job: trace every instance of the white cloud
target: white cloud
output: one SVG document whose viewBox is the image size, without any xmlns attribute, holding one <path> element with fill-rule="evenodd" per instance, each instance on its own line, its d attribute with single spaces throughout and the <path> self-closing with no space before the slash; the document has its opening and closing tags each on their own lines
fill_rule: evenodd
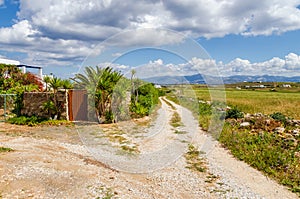
<svg viewBox="0 0 300 199">
<path fill-rule="evenodd" d="M 227 34 L 245 34 L 249 35 L 270 34 L 273 32 L 283 32 L 300 28 L 300 11 L 295 7 L 300 4 L 299 0 L 288 0 L 290 1 L 272 0 L 263 1 L 257 0 L 248 0 L 244 1 L 236 0 L 189 0 L 183 1 L 179 0 L 167 1 L 150 0 L 140 1 L 129 0 L 125 2 L 120 0 L 109 1 L 87 0 L 47 0 L 43 1 L 35 0 L 21 0 L 21 9 L 18 15 L 20 19 L 28 19 L 45 37 L 58 37 L 68 39 L 73 38 L 88 39 L 104 39 L 122 30 L 127 28 L 131 29 L 140 27 L 145 28 L 157 28 L 161 27 L 168 28 L 193 35 L 197 37 L 201 36 L 212 37 L 221 37 Z"/>
<path fill-rule="evenodd" d="M 299 56 L 294 53 L 290 53 L 283 59 L 281 59 L 277 57 L 275 57 L 269 60 L 262 62 L 252 63 L 249 61 L 238 58 L 226 64 L 221 63 L 217 66 L 220 68 L 220 72 L 223 76 L 238 75 L 267 75 L 290 76 L 299 76 L 300 74 L 300 60 Z"/>
<path fill-rule="evenodd" d="M 247 75 L 265 75 L 288 76 L 300 76 L 300 56 L 294 53 L 290 53 L 283 59 L 276 57 L 271 59 L 263 62 L 252 63 L 248 60 L 237 58 L 228 63 L 218 62 L 217 64 L 215 60 L 209 59 L 201 59 L 195 57 L 185 63 L 180 64 L 168 63 L 164 63 L 162 59 L 154 60 L 146 64 L 136 68 L 138 78 L 145 78 L 161 76 L 178 76 L 200 74 L 211 76 L 220 76 Z M 132 69 L 128 66 L 126 67 L 127 73 Z"/>
<path fill-rule="evenodd" d="M 285 57 L 285 63 L 286 61 L 285 68 L 288 70 L 298 70 L 296 71 L 300 72 L 300 56 L 295 54 L 296 53 L 291 53 L 286 56 Z"/>
<path fill-rule="evenodd" d="M 54 62 L 63 65 L 67 62 L 71 63 L 75 60 L 82 60 L 90 53 L 94 45 L 123 30 L 135 30 L 141 28 L 167 28 L 195 38 L 203 36 L 208 38 L 217 37 L 222 37 L 229 34 L 256 35 L 267 35 L 300 29 L 300 10 L 296 7 L 300 4 L 300 0 L 289 0 L 285 1 L 279 0 L 247 0 L 243 1 L 237 0 L 174 0 L 170 1 L 150 0 L 139 1 L 131 0 L 124 1 L 118 0 L 43 0 L 20 0 L 20 10 L 17 15 L 19 20 L 12 27 L 0 28 L 0 50 L 7 50 L 25 52 L 29 54 L 28 61 Z M 122 39 L 118 38 L 109 41 L 119 46 L 126 45 L 159 45 L 179 42 L 183 38 L 178 38 L 178 34 L 170 34 L 164 30 L 147 29 L 143 31 L 132 31 Z M 237 65 L 231 68 L 232 72 L 242 72 L 245 62 L 237 63 L 233 62 Z M 35 52 L 39 52 L 39 58 L 34 57 Z M 0 0 L 0 5 L 5 2 Z M 292 61 L 287 58 L 287 62 Z"/>
</svg>

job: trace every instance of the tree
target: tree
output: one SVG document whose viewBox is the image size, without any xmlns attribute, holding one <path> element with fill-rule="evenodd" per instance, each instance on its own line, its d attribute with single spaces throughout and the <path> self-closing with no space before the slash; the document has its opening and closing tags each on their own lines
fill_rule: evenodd
<svg viewBox="0 0 300 199">
<path fill-rule="evenodd" d="M 65 92 L 67 89 L 72 89 L 73 87 L 73 85 L 70 80 L 66 79 L 64 79 L 63 81 L 62 79 L 61 85 L 64 90 L 65 88 Z"/>
<path fill-rule="evenodd" d="M 131 71 L 131 93 L 133 96 L 135 88 L 134 87 L 134 77 L 136 73 L 136 72 L 133 68 Z"/>
<path fill-rule="evenodd" d="M 96 105 L 98 113 L 98 117 L 102 120 L 104 116 L 106 121 L 107 122 L 112 122 L 114 115 L 113 117 L 112 108 L 112 95 L 115 87 L 118 82 L 122 77 L 123 75 L 117 71 L 113 71 L 113 69 L 109 67 L 105 67 L 107 68 L 104 68 L 101 76 L 99 79 L 98 84 L 96 88 L 96 96 L 97 98 Z"/>
<path fill-rule="evenodd" d="M 95 89 L 100 77 L 102 74 L 102 69 L 98 66 L 94 67 L 90 66 L 87 67 L 86 66 L 83 72 L 83 73 L 76 74 L 74 78 L 70 78 L 75 82 L 74 86 L 78 88 L 82 88 L 87 89 L 89 93 L 94 93 Z"/>
<path fill-rule="evenodd" d="M 113 70 L 111 67 L 101 68 L 99 66 L 93 67 L 89 66 L 84 69 L 84 74 L 76 74 L 74 78 L 72 78 L 75 82 L 75 87 L 82 88 L 86 89 L 89 95 L 89 101 L 95 103 L 89 103 L 90 107 L 95 110 L 97 118 L 100 123 L 105 122 L 113 122 L 112 105 L 111 101 L 114 88 L 123 75 L 118 72 Z"/>
<path fill-rule="evenodd" d="M 136 81 L 135 78 L 136 70 L 132 69 L 131 72 L 131 86 L 132 84 L 131 88 L 132 86 L 131 94 L 134 95 L 135 103 L 139 102 L 138 101 L 139 91 L 138 93 L 139 81 L 136 77 Z"/>
<path fill-rule="evenodd" d="M 87 66 L 86 68 L 85 66 L 83 73 L 81 73 L 75 74 L 75 77 L 70 79 L 74 81 L 74 87 L 78 89 L 83 89 L 87 90 L 88 98 L 89 119 L 90 118 L 92 118 L 98 120 L 98 116 L 97 118 L 94 118 L 94 114 L 92 113 L 96 112 L 97 113 L 95 106 L 96 100 L 96 87 L 100 78 L 102 74 L 102 69 L 98 66 L 95 67 L 95 68 L 91 66 Z"/>
<path fill-rule="evenodd" d="M 158 101 L 159 94 L 158 89 L 155 88 L 153 84 L 149 83 L 147 84 L 143 83 L 145 84 L 141 86 L 137 89 L 139 93 L 139 97 L 137 103 L 135 95 L 132 95 L 131 98 L 131 105 L 130 107 L 132 114 L 133 117 L 142 117 L 150 114 L 154 107 L 158 102 L 159 100 Z"/>
<path fill-rule="evenodd" d="M 46 86 L 46 93 L 48 90 L 48 86 L 51 80 L 51 77 L 49 76 L 44 76 L 43 81 L 45 82 Z"/>
<path fill-rule="evenodd" d="M 52 77 L 49 83 L 50 89 L 51 87 L 53 91 L 52 100 L 53 103 L 55 108 L 55 114 L 58 120 L 59 118 L 60 120 L 61 114 L 61 104 L 58 99 L 58 89 L 61 88 L 62 84 L 62 80 L 60 78 L 56 77 L 53 78 Z"/>
<path fill-rule="evenodd" d="M 52 91 L 51 98 L 45 103 L 44 104 L 43 109 L 48 112 L 48 115 L 55 118 L 55 117 L 59 120 L 61 117 L 62 111 L 64 106 L 64 102 L 59 100 L 59 97 L 60 93 L 58 92 L 60 88 L 61 89 L 65 89 L 65 90 L 73 88 L 73 85 L 70 80 L 63 80 L 57 77 L 52 77 L 46 76 L 44 79 L 45 82 L 47 86 L 46 87 L 46 91 L 50 88 Z"/>
</svg>

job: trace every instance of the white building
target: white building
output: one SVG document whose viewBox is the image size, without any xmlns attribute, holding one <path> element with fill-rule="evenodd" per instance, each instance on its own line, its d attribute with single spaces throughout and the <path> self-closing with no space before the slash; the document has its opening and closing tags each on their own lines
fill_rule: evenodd
<svg viewBox="0 0 300 199">
<path fill-rule="evenodd" d="M 283 84 L 282 87 L 285 88 L 291 88 L 291 85 L 289 84 Z"/>
<path fill-rule="evenodd" d="M 14 65 L 20 68 L 21 68 L 22 72 L 25 73 L 26 73 L 26 68 L 38 69 L 38 75 L 40 78 L 44 78 L 43 77 L 42 67 L 36 66 L 21 65 L 19 61 L 6 59 L 0 58 L 0 64 Z"/>
<path fill-rule="evenodd" d="M 0 58 L 0 62 L 1 64 L 16 65 L 20 65 L 20 62 L 19 61 L 6 59 Z"/>
</svg>

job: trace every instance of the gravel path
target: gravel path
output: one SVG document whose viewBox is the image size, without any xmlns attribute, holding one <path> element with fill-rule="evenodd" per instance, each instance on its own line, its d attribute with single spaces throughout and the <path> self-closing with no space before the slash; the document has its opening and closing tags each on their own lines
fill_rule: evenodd
<svg viewBox="0 0 300 199">
<path fill-rule="evenodd" d="M 156 121 L 152 122 L 149 129 L 138 134 L 118 134 L 118 136 L 126 136 L 126 143 L 138 146 L 140 153 L 136 154 L 129 154 L 119 153 L 118 145 L 110 144 L 111 140 L 103 137 L 103 129 L 98 125 L 77 127 L 33 128 L 17 134 L 9 134 L 13 131 L 17 132 L 22 130 L 17 126 L 9 126 L 8 131 L 4 131 L 4 125 L 0 126 L 0 146 L 14 148 L 13 152 L 0 153 L 0 198 L 102 198 L 106 197 L 119 198 L 204 198 L 299 198 L 284 187 L 277 184 L 246 164 L 234 158 L 216 142 L 199 129 L 197 121 L 193 117 L 190 111 L 169 101 L 177 109 L 174 110 L 162 100 L 162 107 L 158 112 Z M 196 172 L 186 168 L 187 164 L 182 154 L 186 152 L 189 140 L 200 149 L 206 144 L 212 147 L 203 149 L 206 153 L 202 156 L 207 160 L 208 172 Z M 169 122 L 175 111 L 179 114 L 183 125 L 175 128 L 171 126 Z M 78 132 L 84 144 L 75 139 Z M 175 134 L 175 130 L 186 133 L 180 134 Z M 133 130 L 135 126 L 124 125 Z"/>
</svg>

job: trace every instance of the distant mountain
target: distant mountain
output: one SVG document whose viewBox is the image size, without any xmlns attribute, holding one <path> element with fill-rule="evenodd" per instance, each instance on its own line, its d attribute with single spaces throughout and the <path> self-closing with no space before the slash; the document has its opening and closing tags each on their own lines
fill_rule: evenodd
<svg viewBox="0 0 300 199">
<path fill-rule="evenodd" d="M 224 77 L 222 78 L 224 83 L 226 84 L 242 82 L 246 81 L 247 82 L 300 82 L 300 76 L 289 77 L 279 76 L 271 76 L 267 75 L 259 76 L 236 75 L 234 76 Z M 157 84 L 163 84 L 161 85 L 168 84 L 184 84 L 188 83 L 195 84 L 205 84 L 206 82 L 201 74 L 195 74 L 197 75 L 185 76 L 162 76 L 156 77 L 146 78 L 143 80 Z M 210 81 L 214 79 L 219 79 L 219 78 L 211 76 L 207 76 L 205 77 L 210 79 Z"/>
</svg>

